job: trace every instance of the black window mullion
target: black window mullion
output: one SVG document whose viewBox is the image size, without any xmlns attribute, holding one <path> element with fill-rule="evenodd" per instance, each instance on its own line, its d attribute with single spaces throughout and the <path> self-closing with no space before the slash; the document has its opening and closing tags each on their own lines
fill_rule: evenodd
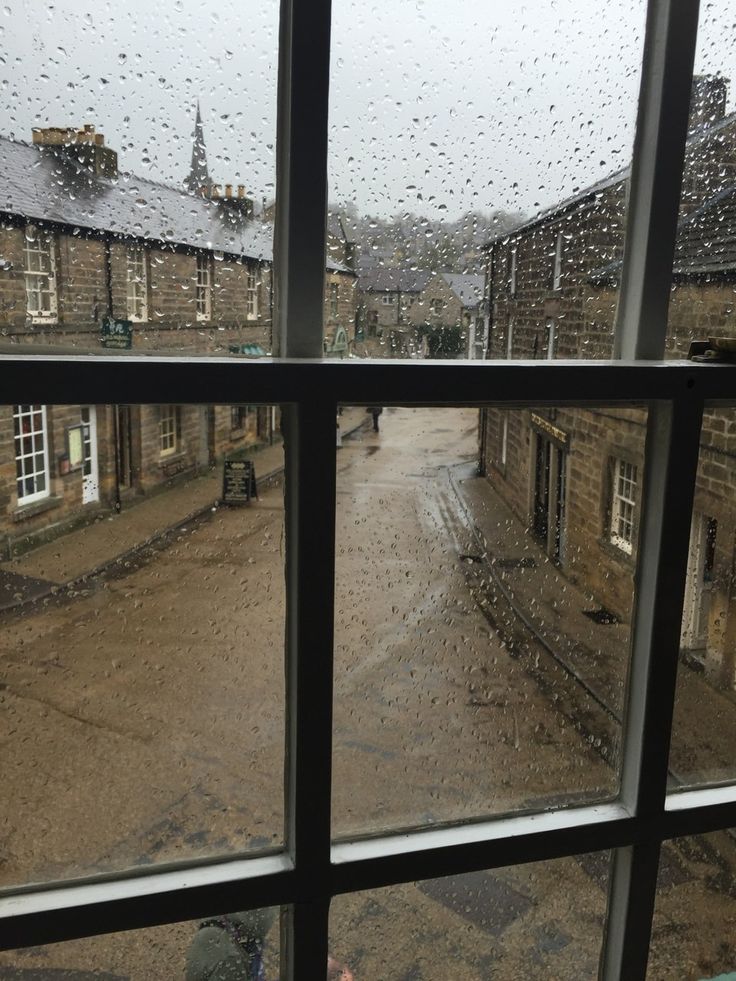
<svg viewBox="0 0 736 981">
<path fill-rule="evenodd" d="M 324 976 L 327 952 L 327 919 L 331 886 L 330 863 L 335 538 L 336 464 L 336 404 L 327 399 L 288 407 L 285 414 L 286 568 L 287 599 L 286 618 L 287 723 L 286 772 L 286 843 L 294 864 L 300 901 L 290 911 L 282 934 L 288 979 L 309 979 Z"/>
<path fill-rule="evenodd" d="M 622 850 L 614 856 L 602 977 L 607 981 L 645 981 L 649 937 L 656 893 L 658 859 L 662 836 L 671 732 L 676 687 L 681 620 L 703 407 L 702 399 L 694 388 L 687 388 L 675 401 L 652 403 L 648 415 L 642 514 L 635 581 L 637 585 L 632 621 L 628 698 L 624 720 L 621 801 L 642 828 L 640 844 Z"/>
</svg>

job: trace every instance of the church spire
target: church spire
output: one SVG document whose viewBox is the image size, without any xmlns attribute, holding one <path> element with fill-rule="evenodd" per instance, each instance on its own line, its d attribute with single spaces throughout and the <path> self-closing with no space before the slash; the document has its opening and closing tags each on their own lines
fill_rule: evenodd
<svg viewBox="0 0 736 981">
<path fill-rule="evenodd" d="M 191 193 L 204 194 L 209 190 L 211 182 L 207 165 L 205 142 L 199 102 L 198 99 L 195 126 L 193 136 L 193 145 L 190 172 L 185 182 L 188 189 Z"/>
</svg>

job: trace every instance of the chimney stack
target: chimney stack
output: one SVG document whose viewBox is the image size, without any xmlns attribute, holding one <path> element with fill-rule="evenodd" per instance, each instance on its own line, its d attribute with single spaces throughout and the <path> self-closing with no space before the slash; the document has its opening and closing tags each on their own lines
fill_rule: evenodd
<svg viewBox="0 0 736 981">
<path fill-rule="evenodd" d="M 86 124 L 81 130 L 70 127 L 57 127 L 33 128 L 32 133 L 33 144 L 43 148 L 47 148 L 80 165 L 98 177 L 114 178 L 118 175 L 117 153 L 106 146 L 103 134 L 96 132 L 94 125 Z"/>
</svg>

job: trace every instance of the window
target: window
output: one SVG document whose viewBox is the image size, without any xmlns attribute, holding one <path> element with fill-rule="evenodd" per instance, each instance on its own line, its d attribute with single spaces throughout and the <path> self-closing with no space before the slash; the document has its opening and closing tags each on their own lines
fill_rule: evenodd
<svg viewBox="0 0 736 981">
<path fill-rule="evenodd" d="M 330 283 L 330 316 L 334 318 L 338 316 L 339 285 L 336 283 Z"/>
<path fill-rule="evenodd" d="M 180 439 L 180 422 L 181 414 L 179 406 L 160 406 L 160 413 L 159 429 L 160 445 L 160 452 L 161 456 L 174 454 L 179 449 Z"/>
<path fill-rule="evenodd" d="M 558 290 L 561 288 L 562 266 L 562 257 L 563 235 L 561 231 L 557 233 L 555 245 L 552 278 L 552 290 Z"/>
<path fill-rule="evenodd" d="M 396 297 L 394 293 L 389 292 L 382 294 L 381 301 L 383 305 L 393 305 L 396 301 Z"/>
<path fill-rule="evenodd" d="M 444 300 L 437 298 L 430 300 L 430 312 L 435 315 L 441 315 L 443 311 L 444 307 Z"/>
<path fill-rule="evenodd" d="M 610 541 L 628 555 L 632 555 L 634 536 L 634 526 L 636 502 L 637 469 L 635 465 L 620 459 L 614 459 L 613 464 L 613 480 L 611 514 Z"/>
<path fill-rule="evenodd" d="M 666 629 L 684 582 L 702 399 L 733 399 L 735 367 L 630 364 L 628 359 L 662 359 L 670 278 L 662 264 L 673 254 L 673 237 L 660 246 L 677 211 L 681 164 L 676 137 L 687 114 L 680 79 L 690 71 L 695 42 L 691 4 L 656 4 L 649 11 L 661 44 L 647 43 L 641 114 L 631 175 L 632 228 L 624 257 L 624 273 L 640 269 L 647 317 L 623 316 L 617 340 L 623 363 L 564 366 L 556 363 L 444 365 L 420 362 L 385 369 L 367 364 L 348 369 L 322 364 L 193 363 L 190 359 L 43 359 L 37 367 L 5 354 L 3 396 L 17 402 L 39 379 L 69 404 L 84 402 L 176 399 L 195 376 L 198 390 L 235 404 L 246 385 L 256 401 L 283 400 L 290 414 L 289 463 L 295 468 L 288 502 L 286 548 L 293 558 L 287 579 L 289 627 L 287 658 L 289 719 L 287 847 L 256 858 L 147 869 L 90 882 L 28 888 L 2 900 L 2 942 L 36 944 L 191 917 L 203 919 L 239 904 L 296 903 L 286 930 L 290 938 L 285 976 L 307 981 L 323 976 L 328 932 L 327 908 L 333 895 L 421 877 L 615 849 L 602 978 L 643 981 L 660 846 L 666 839 L 736 825 L 736 792 L 729 785 L 667 793 L 667 750 L 679 639 Z M 585 403 L 652 400 L 650 453 L 640 501 L 634 505 L 639 477 L 636 466 L 615 459 L 612 492 L 617 535 L 633 540 L 636 506 L 653 519 L 637 555 L 637 574 L 643 593 L 634 615 L 629 709 L 624 716 L 621 791 L 616 798 L 591 808 L 566 801 L 560 810 L 335 843 L 330 843 L 330 780 L 333 596 L 330 562 L 334 541 L 334 403 L 349 402 L 358 387 L 368 403 L 517 403 L 522 395 L 543 405 L 556 396 Z M 280 151 L 289 162 L 283 225 L 286 258 L 277 271 L 287 313 L 277 349 L 283 357 L 319 358 L 322 340 L 324 222 L 304 222 L 306 203 L 327 199 L 326 167 L 315 161 L 313 133 L 328 131 L 325 63 L 329 60 L 329 6 L 285 2 L 287 49 L 282 55 Z M 177 441 L 176 410 L 162 407 L 161 439 Z M 301 260 L 315 271 L 308 295 Z M 290 125 L 293 104 L 300 110 L 299 126 Z M 674 16 L 688 21 L 672 31 Z"/>
<path fill-rule="evenodd" d="M 18 505 L 25 505 L 49 496 L 50 492 L 46 406 L 42 405 L 16 405 L 13 412 L 14 430 L 14 445 L 16 469 L 16 486 Z"/>
<path fill-rule="evenodd" d="M 55 322 L 57 318 L 57 300 L 55 270 L 55 240 L 52 233 L 33 225 L 27 225 L 25 230 L 24 251 L 24 273 L 27 311 L 34 322 Z"/>
<path fill-rule="evenodd" d="M 258 290 L 257 271 L 253 268 L 249 268 L 247 275 L 246 315 L 248 320 L 254 320 L 258 318 L 259 309 L 258 300 Z"/>
<path fill-rule="evenodd" d="M 126 298 L 127 318 L 134 322 L 145 322 L 148 318 L 148 282 L 146 249 L 142 246 L 130 246 L 126 251 Z"/>
<path fill-rule="evenodd" d="M 212 258 L 207 255 L 199 254 L 196 260 L 196 320 L 201 321 L 210 321 L 212 314 Z"/>
<path fill-rule="evenodd" d="M 517 289 L 517 248 L 515 246 L 511 248 L 508 259 L 508 289 L 509 293 L 512 297 L 516 295 Z"/>
<path fill-rule="evenodd" d="M 546 349 L 546 355 L 548 360 L 553 360 L 556 355 L 557 329 L 557 321 L 551 318 L 547 320 L 546 331 L 546 338 L 547 342 Z"/>
<path fill-rule="evenodd" d="M 246 426 L 249 408 L 247 405 L 233 405 L 231 408 L 231 429 L 242 429 Z"/>
</svg>

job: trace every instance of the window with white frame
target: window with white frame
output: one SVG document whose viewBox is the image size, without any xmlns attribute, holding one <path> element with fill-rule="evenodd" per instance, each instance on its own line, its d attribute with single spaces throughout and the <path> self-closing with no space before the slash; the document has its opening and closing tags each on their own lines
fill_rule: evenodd
<svg viewBox="0 0 736 981">
<path fill-rule="evenodd" d="M 146 322 L 148 318 L 148 282 L 147 253 L 144 246 L 134 245 L 126 248 L 126 303 L 127 319 L 136 322 Z"/>
<path fill-rule="evenodd" d="M 259 311 L 258 296 L 258 285 L 257 270 L 253 267 L 249 267 L 247 272 L 246 315 L 248 320 L 254 320 L 258 318 Z"/>
<path fill-rule="evenodd" d="M 615 458 L 613 462 L 613 476 L 610 529 L 610 542 L 628 555 L 632 554 L 634 541 L 635 525 L 637 478 L 638 470 L 637 466 L 622 459 Z"/>
<path fill-rule="evenodd" d="M 335 842 L 331 840 L 332 662 L 333 594 L 335 403 L 348 402 L 356 389 L 319 365 L 267 365 L 268 379 L 256 364 L 196 364 L 198 387 L 226 404 L 236 403 L 246 380 L 258 399 L 282 398 L 292 416 L 286 463 L 295 469 L 287 494 L 288 617 L 287 652 L 287 785 L 283 842 L 254 859 L 188 861 L 81 881 L 26 886 L 0 898 L 0 936 L 5 946 L 41 944 L 191 918 L 208 919 L 225 911 L 274 903 L 287 906 L 284 978 L 310 981 L 324 976 L 331 899 L 357 890 L 474 870 L 479 873 L 517 863 L 580 856 L 580 877 L 585 853 L 614 854 L 600 978 L 604 981 L 644 981 L 660 849 L 669 838 L 736 826 L 736 792 L 727 782 L 678 792 L 668 785 L 668 736 L 671 731 L 679 637 L 667 625 L 682 605 L 702 401 L 733 398 L 732 367 L 634 365 L 627 361 L 610 365 L 435 365 L 359 366 L 354 376 L 375 404 L 459 404 L 518 404 L 520 391 L 540 405 L 562 398 L 594 405 L 596 399 L 651 402 L 647 468 L 637 506 L 637 466 L 613 460 L 612 515 L 621 500 L 616 534 L 633 541 L 635 508 L 641 508 L 644 533 L 637 551 L 637 580 L 643 592 L 632 616 L 632 672 L 620 735 L 624 747 L 619 794 L 592 807 L 565 802 L 554 811 L 410 829 L 406 833 Z M 677 213 L 681 160 L 661 135 L 685 132 L 689 94 L 679 80 L 691 71 L 698 6 L 683 0 L 682 4 L 650 3 L 649 27 L 662 44 L 647 43 L 641 114 L 631 181 L 635 188 L 623 272 L 642 270 L 645 319 L 632 306 L 618 327 L 619 356 L 631 359 L 663 358 L 669 276 L 656 265 L 672 255 L 674 238 L 660 245 Z M 326 203 L 326 165 L 314 162 L 314 132 L 328 132 L 327 86 L 318 84 L 329 58 L 329 6 L 285 1 L 287 47 L 279 129 L 292 171 L 284 195 L 286 263 L 277 272 L 289 303 L 279 339 L 281 355 L 320 358 L 324 288 L 324 228 L 303 226 L 300 206 L 319 192 Z M 38 377 L 69 403 L 98 401 L 101 392 L 120 405 L 134 397 L 154 403 L 190 382 L 192 361 L 155 362 L 156 376 L 132 360 L 83 362 L 62 358 L 41 363 Z M 23 387 L 36 383 L 22 357 L 6 362 L 5 396 L 20 400 Z M 300 257 L 317 269 L 308 306 L 295 268 Z M 300 127 L 290 127 L 290 108 L 299 98 Z M 650 176 L 658 195 L 640 193 Z M 659 244 L 653 256 L 643 250 L 651 240 Z M 506 741 L 519 739 L 516 722 Z M 622 299 L 637 300 L 634 287 Z"/>
<path fill-rule="evenodd" d="M 196 260 L 196 320 L 201 321 L 210 321 L 212 314 L 212 279 L 213 265 L 211 256 L 204 254 L 198 254 Z"/>
<path fill-rule="evenodd" d="M 50 496 L 50 484 L 46 405 L 15 405 L 13 412 L 17 500 L 19 505 L 26 505 Z"/>
<path fill-rule="evenodd" d="M 25 229 L 24 244 L 24 275 L 27 312 L 34 322 L 56 322 L 58 309 L 55 270 L 55 238 L 53 233 L 30 223 Z"/>
<path fill-rule="evenodd" d="M 443 312 L 444 306 L 444 301 L 440 298 L 434 298 L 430 300 L 430 312 L 435 315 L 439 315 Z"/>
<path fill-rule="evenodd" d="M 563 233 L 558 231 L 555 242 L 555 246 L 552 277 L 552 290 L 558 290 L 561 288 L 562 276 L 562 261 L 563 239 Z"/>
<path fill-rule="evenodd" d="M 391 305 L 395 304 L 396 300 L 396 294 L 391 292 L 387 292 L 382 294 L 381 301 L 383 305 Z"/>
<path fill-rule="evenodd" d="M 160 455 L 164 456 L 173 454 L 177 452 L 180 444 L 181 414 L 180 406 L 175 405 L 164 405 L 160 407 L 159 427 Z"/>
<path fill-rule="evenodd" d="M 517 247 L 513 246 L 510 251 L 508 262 L 509 266 L 508 271 L 508 289 L 509 293 L 512 297 L 516 296 L 517 290 Z"/>
</svg>

